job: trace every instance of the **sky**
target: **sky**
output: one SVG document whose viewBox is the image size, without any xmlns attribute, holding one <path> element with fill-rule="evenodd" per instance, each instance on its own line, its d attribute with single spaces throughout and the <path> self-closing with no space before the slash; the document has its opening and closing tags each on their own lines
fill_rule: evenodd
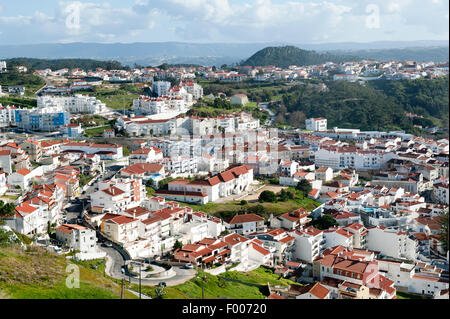
<svg viewBox="0 0 450 319">
<path fill-rule="evenodd" d="M 106 43 L 159 42 L 171 41 L 205 43 L 225 42 L 230 43 L 275 42 L 296 43 L 320 43 L 429 40 L 449 40 L 449 4 L 447 0 L 235 0 L 98 0 L 76 1 L 41 0 L 0 0 L 0 44 L 18 44 L 92 42 Z"/>
</svg>

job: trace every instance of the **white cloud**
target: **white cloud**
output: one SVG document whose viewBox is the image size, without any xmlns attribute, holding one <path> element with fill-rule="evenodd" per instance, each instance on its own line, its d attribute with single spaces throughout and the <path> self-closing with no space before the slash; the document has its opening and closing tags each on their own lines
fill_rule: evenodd
<svg viewBox="0 0 450 319">
<path fill-rule="evenodd" d="M 286 0 L 244 0 L 240 1 L 228 0 L 137 0 L 131 5 L 124 1 L 121 7 L 114 6 L 106 0 L 105 2 L 59 1 L 54 12 L 39 11 L 31 14 L 22 13 L 16 16 L 0 16 L 0 28 L 4 33 L 0 38 L 1 42 L 15 41 L 24 42 L 32 40 L 41 42 L 94 41 L 104 42 L 165 41 L 229 42 L 240 42 L 273 41 L 302 43 L 315 42 L 342 42 L 351 41 L 364 42 L 384 40 L 448 39 L 448 1 L 436 0 Z M 367 16 L 366 9 L 369 4 L 378 5 L 380 16 L 380 28 L 374 29 L 367 28 L 366 23 Z M 67 17 L 73 4 L 80 7 L 79 28 L 70 28 L 67 24 Z"/>
</svg>

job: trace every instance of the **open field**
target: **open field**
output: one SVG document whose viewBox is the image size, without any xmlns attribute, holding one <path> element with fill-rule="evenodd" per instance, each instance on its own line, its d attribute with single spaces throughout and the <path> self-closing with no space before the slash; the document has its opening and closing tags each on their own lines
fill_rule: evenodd
<svg viewBox="0 0 450 319">
<path fill-rule="evenodd" d="M 249 203 L 242 206 L 240 201 L 236 201 L 225 203 L 208 203 L 204 205 L 195 205 L 184 203 L 180 203 L 181 206 L 188 206 L 197 211 L 202 211 L 211 215 L 223 217 L 224 215 L 228 215 L 232 212 L 253 211 L 251 210 L 262 206 L 265 211 L 259 214 L 266 219 L 272 212 L 275 216 L 295 210 L 299 208 L 304 208 L 308 210 L 312 210 L 319 206 L 320 204 L 309 198 L 300 199 L 302 198 L 297 198 L 284 201 L 280 201 L 271 203 L 267 202 L 260 203 L 258 202 Z"/>
</svg>

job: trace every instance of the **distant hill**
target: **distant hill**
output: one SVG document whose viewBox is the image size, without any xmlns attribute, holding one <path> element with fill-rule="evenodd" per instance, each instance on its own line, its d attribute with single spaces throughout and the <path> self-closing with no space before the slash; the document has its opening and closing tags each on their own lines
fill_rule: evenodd
<svg viewBox="0 0 450 319">
<path fill-rule="evenodd" d="M 100 61 L 89 59 L 55 59 L 51 60 L 30 58 L 15 58 L 6 60 L 8 67 L 11 68 L 17 65 L 24 65 L 29 68 L 36 69 L 44 69 L 49 68 L 53 70 L 63 69 L 66 68 L 70 69 L 79 68 L 85 70 L 95 70 L 96 68 L 100 68 L 108 70 L 115 70 L 130 69 L 126 66 L 123 66 L 120 62 L 116 61 Z"/>
<path fill-rule="evenodd" d="M 285 68 L 291 65 L 303 66 L 319 64 L 327 62 L 333 62 L 337 63 L 349 61 L 353 61 L 362 60 L 359 57 L 347 55 L 338 55 L 327 53 L 318 53 L 314 51 L 303 50 L 294 46 L 284 46 L 280 47 L 268 47 L 261 50 L 256 53 L 248 59 L 242 62 L 241 65 L 258 66 L 266 66 L 270 65 Z"/>
<path fill-rule="evenodd" d="M 382 42 L 350 43 L 321 43 L 317 44 L 277 42 L 257 43 L 203 43 L 169 42 L 127 43 L 53 43 L 10 45 L 0 44 L 0 60 L 21 57 L 44 59 L 89 59 L 105 61 L 118 61 L 125 65 L 132 66 L 136 63 L 145 66 L 151 65 L 156 66 L 164 63 L 173 64 L 189 64 L 212 65 L 233 64 L 246 59 L 259 50 L 269 47 L 287 45 L 292 45 L 307 50 L 313 50 L 320 53 L 330 53 L 336 55 L 348 54 L 367 58 L 350 50 L 382 50 L 397 49 L 401 50 L 413 47 L 426 49 L 430 47 L 448 47 L 448 41 L 414 41 L 410 42 L 402 41 L 384 41 Z M 347 52 L 332 52 L 332 50 L 338 50 Z"/>
<path fill-rule="evenodd" d="M 449 62 L 449 46 L 440 46 L 438 47 L 417 47 L 403 48 L 381 49 L 348 50 L 342 50 L 330 51 L 330 53 L 337 54 L 345 54 L 354 55 L 369 59 L 375 59 L 380 61 L 387 60 L 398 60 L 396 61 L 412 60 L 422 62 L 427 62 L 431 61 L 436 62 Z"/>
</svg>

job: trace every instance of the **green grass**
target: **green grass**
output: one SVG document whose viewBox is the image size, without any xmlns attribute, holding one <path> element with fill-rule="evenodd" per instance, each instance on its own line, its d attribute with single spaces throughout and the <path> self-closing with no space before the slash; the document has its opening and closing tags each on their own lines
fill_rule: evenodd
<svg viewBox="0 0 450 319">
<path fill-rule="evenodd" d="M 138 91 L 135 86 L 130 85 L 125 87 L 125 89 L 121 88 L 115 89 L 110 89 L 98 87 L 93 91 L 83 91 L 83 95 L 84 94 L 95 97 L 104 103 L 110 108 L 120 110 L 124 109 L 128 110 L 132 109 L 133 100 L 137 98 L 145 92 L 141 91 Z"/>
<path fill-rule="evenodd" d="M 116 299 L 120 298 L 120 286 L 115 282 L 102 274 L 104 265 L 100 260 L 79 262 L 68 260 L 63 256 L 53 254 L 45 249 L 38 247 L 34 247 L 26 251 L 16 246 L 5 247 L 0 249 L 0 295 L 7 298 L 16 299 Z M 66 282 L 67 276 L 72 272 L 66 272 L 66 267 L 70 264 L 74 264 L 79 266 L 80 276 L 80 288 L 71 288 L 66 287 Z M 125 298 L 136 298 L 134 295 L 126 291 Z M 90 268 L 91 265 L 97 265 L 97 269 Z"/>
<path fill-rule="evenodd" d="M 37 100 L 35 99 L 25 98 L 13 96 L 10 96 L 6 97 L 0 97 L 0 104 L 5 105 L 3 106 L 12 105 L 19 107 L 30 108 L 37 107 Z"/>
<path fill-rule="evenodd" d="M 274 274 L 271 270 L 261 267 L 253 271 L 246 273 L 236 272 L 236 271 L 224 273 L 218 276 L 211 275 L 200 271 L 201 276 L 206 276 L 206 282 L 203 282 L 204 286 L 204 293 L 205 299 L 262 299 L 266 298 L 268 294 L 267 283 L 287 286 L 295 282 L 285 279 L 278 280 L 279 276 Z M 162 299 L 200 299 L 202 295 L 202 280 L 198 278 L 194 278 L 186 283 L 172 287 L 168 287 L 164 288 L 165 294 Z M 156 287 L 150 287 L 146 286 L 141 288 L 143 293 L 154 298 L 156 297 Z M 232 279 L 242 281 L 240 282 L 233 282 L 220 279 L 220 277 Z M 138 290 L 138 285 L 132 284 L 133 290 Z"/>
<path fill-rule="evenodd" d="M 397 292 L 396 295 L 397 299 L 425 299 L 420 296 L 406 293 L 401 292 Z"/>
<path fill-rule="evenodd" d="M 267 215 L 271 213 L 278 215 L 295 210 L 300 208 L 304 208 L 310 211 L 314 209 L 320 205 L 320 204 L 312 199 L 308 198 L 304 198 L 296 197 L 295 199 L 291 199 L 286 201 L 280 201 L 272 203 L 267 202 L 261 203 L 257 202 L 249 203 L 244 206 L 240 204 L 240 201 L 233 201 L 225 203 L 215 203 L 211 202 L 203 205 L 197 205 L 184 203 L 180 203 L 181 206 L 187 206 L 191 207 L 195 210 L 204 212 L 213 215 L 219 215 L 220 212 L 238 212 L 245 208 L 254 207 L 259 205 L 263 206 Z"/>
<path fill-rule="evenodd" d="M 25 96 L 34 96 L 35 92 L 41 88 L 45 85 L 45 81 L 38 76 L 33 74 L 13 72 L 10 71 L 6 73 L 0 74 L 0 86 L 9 86 L 24 85 L 25 89 Z"/>
<path fill-rule="evenodd" d="M 108 129 L 112 129 L 114 128 L 110 125 L 105 125 L 107 126 L 98 127 L 90 129 L 85 129 L 85 134 L 90 137 L 102 137 L 103 135 L 104 130 Z"/>
<path fill-rule="evenodd" d="M 13 200 L 14 201 L 16 200 L 21 196 L 17 195 L 4 195 L 0 197 L 0 200 L 5 199 Z"/>
</svg>

